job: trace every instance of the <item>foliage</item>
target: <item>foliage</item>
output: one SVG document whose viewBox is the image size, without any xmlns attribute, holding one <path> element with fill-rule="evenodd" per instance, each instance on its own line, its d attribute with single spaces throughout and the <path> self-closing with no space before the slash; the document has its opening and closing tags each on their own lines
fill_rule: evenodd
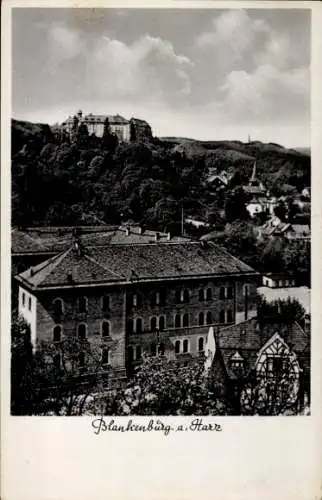
<svg viewBox="0 0 322 500">
<path fill-rule="evenodd" d="M 36 392 L 35 382 L 33 378 L 33 371 L 34 369 L 32 351 L 32 346 L 30 336 L 30 327 L 22 317 L 18 316 L 14 316 L 11 325 L 11 412 L 15 415 L 26 415 L 31 414 Z"/>
<path fill-rule="evenodd" d="M 253 376 L 243 387 L 240 396 L 240 414 L 245 415 L 251 415 L 274 416 L 286 414 L 298 414 L 298 399 L 299 383 L 294 376 L 288 367 L 281 371 L 272 375 L 267 373 L 262 376 Z"/>
<path fill-rule="evenodd" d="M 296 321 L 300 323 L 302 322 L 305 312 L 304 307 L 296 299 L 289 297 L 286 300 L 280 299 L 270 302 L 263 296 L 259 294 L 257 302 L 257 316 L 260 321 L 264 321 L 270 318 L 276 320 L 282 320 L 286 322 L 292 322 Z"/>
<path fill-rule="evenodd" d="M 104 413 L 108 415 L 215 415 L 225 415 L 231 413 L 231 407 L 220 395 L 212 379 L 204 373 L 204 359 L 189 360 L 186 366 L 181 366 L 175 361 L 169 361 L 162 357 L 152 357 L 144 360 L 143 364 L 136 375 L 122 391 L 111 392 L 104 402 L 105 406 Z"/>
<path fill-rule="evenodd" d="M 83 415 L 84 410 L 94 391 L 99 392 L 106 374 L 102 366 L 101 346 L 90 343 L 86 340 L 79 340 L 75 338 L 68 338 L 60 342 L 54 342 L 42 341 L 36 348 L 34 352 L 30 340 L 30 327 L 22 318 L 17 318 L 12 323 L 12 349 L 11 370 L 12 389 L 11 410 L 13 414 L 28 415 Z"/>
<path fill-rule="evenodd" d="M 250 174 L 254 158 L 256 155 L 259 174 L 269 187 L 280 180 L 298 190 L 310 183 L 309 157 L 272 145 L 266 148 L 260 143 L 243 144 L 237 141 L 209 141 L 204 143 L 196 141 L 163 141 L 152 137 L 150 128 L 146 122 L 132 119 L 131 124 L 132 143 L 118 144 L 117 137 L 110 133 L 108 119 L 105 124 L 103 137 L 89 136 L 86 125 L 81 124 L 71 139 L 57 127 L 52 129 L 47 125 L 12 121 L 12 222 L 17 226 L 75 224 L 84 223 L 85 214 L 89 213 L 107 223 L 120 223 L 120 214 L 137 222 L 151 222 L 158 230 L 164 230 L 165 225 L 180 226 L 180 208 L 191 211 L 196 216 L 213 222 L 225 207 L 227 222 L 237 219 L 247 219 L 244 194 L 238 187 Z M 225 193 L 210 193 L 205 180 L 211 168 L 236 172 Z"/>
</svg>

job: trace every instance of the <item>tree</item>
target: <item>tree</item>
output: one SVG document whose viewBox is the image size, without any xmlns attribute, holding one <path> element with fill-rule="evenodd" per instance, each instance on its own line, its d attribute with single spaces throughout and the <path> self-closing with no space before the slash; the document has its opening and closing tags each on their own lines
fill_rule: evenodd
<svg viewBox="0 0 322 500">
<path fill-rule="evenodd" d="M 59 342 L 42 342 L 38 345 L 35 356 L 36 362 L 36 370 L 34 375 L 38 380 L 40 387 L 39 403 L 34 410 L 34 414 L 46 414 L 50 413 L 58 415 L 82 415 L 86 405 L 94 392 L 102 388 L 106 374 L 103 370 L 102 361 L 102 353 L 103 345 L 90 342 L 86 339 L 82 340 L 71 337 Z"/>
<path fill-rule="evenodd" d="M 292 322 L 296 321 L 301 323 L 303 319 L 305 314 L 305 310 L 303 306 L 296 299 L 289 297 L 285 300 L 280 299 L 270 302 L 269 303 L 263 295 L 259 295 L 257 301 L 257 316 L 259 321 L 266 321 L 270 319 L 276 320 L 276 321 L 280 320 Z"/>
<path fill-rule="evenodd" d="M 144 360 L 141 367 L 136 375 L 123 390 L 113 391 L 104 399 L 105 415 L 227 415 L 231 410 L 229 404 L 219 396 L 212 379 L 204 373 L 204 359 L 189 360 L 187 366 L 181 366 L 175 361 L 169 361 L 162 357 L 151 357 Z M 102 404 L 102 400 L 96 401 L 96 405 Z"/>
<path fill-rule="evenodd" d="M 245 194 L 243 189 L 238 187 L 233 190 L 227 193 L 225 201 L 225 217 L 227 222 L 232 222 L 236 220 L 246 220 L 250 217 L 246 208 L 247 198 Z"/>
<path fill-rule="evenodd" d="M 33 373 L 34 367 L 33 360 L 32 347 L 30 335 L 30 327 L 23 318 L 19 316 L 15 316 L 12 320 L 11 325 L 11 413 L 15 415 L 27 415 L 32 414 L 32 410 L 37 390 L 35 381 L 33 378 Z"/>
</svg>

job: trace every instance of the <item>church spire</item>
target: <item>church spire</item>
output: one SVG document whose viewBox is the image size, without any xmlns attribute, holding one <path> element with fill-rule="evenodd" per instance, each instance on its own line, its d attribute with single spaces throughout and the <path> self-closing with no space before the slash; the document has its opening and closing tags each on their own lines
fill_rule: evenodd
<svg viewBox="0 0 322 500">
<path fill-rule="evenodd" d="M 256 159 L 253 166 L 252 174 L 250 179 L 250 183 L 256 182 L 257 181 L 256 168 Z"/>
</svg>

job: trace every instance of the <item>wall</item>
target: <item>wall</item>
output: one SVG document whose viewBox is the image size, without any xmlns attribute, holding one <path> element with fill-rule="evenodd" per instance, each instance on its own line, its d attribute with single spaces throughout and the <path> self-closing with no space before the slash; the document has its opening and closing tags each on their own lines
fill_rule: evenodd
<svg viewBox="0 0 322 500">
<path fill-rule="evenodd" d="M 25 289 L 19 285 L 18 296 L 18 311 L 21 316 L 25 319 L 30 326 L 31 340 L 34 347 L 36 343 L 37 321 L 37 298 Z M 24 302 L 22 301 L 24 296 Z"/>
<path fill-rule="evenodd" d="M 111 353 L 110 357 L 112 367 L 116 369 L 120 369 L 124 368 L 125 360 L 125 327 L 124 304 L 124 290 L 110 290 L 109 294 L 107 289 L 99 288 L 97 289 L 92 288 L 81 292 L 87 297 L 87 313 L 78 313 L 78 299 L 81 294 L 79 289 L 75 289 L 58 292 L 43 292 L 39 298 L 37 312 L 37 324 L 38 340 L 42 340 L 53 341 L 53 329 L 56 324 L 62 326 L 64 336 L 72 336 L 76 335 L 77 327 L 80 323 L 86 323 L 87 327 L 87 337 L 92 341 L 101 342 L 101 328 L 104 318 L 110 322 L 110 337 L 115 343 L 111 345 Z M 62 315 L 58 316 L 54 314 L 53 305 L 54 298 L 59 298 L 63 300 L 64 306 Z M 110 300 L 110 308 L 106 313 L 102 309 L 102 296 L 108 293 Z"/>
<path fill-rule="evenodd" d="M 251 312 L 255 310 L 256 296 L 256 283 L 253 278 L 247 281 L 243 278 L 232 278 L 176 281 L 160 284 L 150 284 L 134 283 L 126 289 L 121 287 L 115 287 L 80 289 L 65 290 L 58 293 L 44 292 L 38 297 L 37 316 L 37 329 L 38 339 L 53 341 L 53 329 L 56 324 L 62 326 L 64 335 L 76 335 L 78 323 L 87 323 L 87 335 L 90 340 L 101 342 L 101 326 L 104 318 L 110 322 L 110 338 L 116 342 L 111 347 L 111 364 L 114 369 L 123 369 L 127 361 L 127 344 L 133 344 L 132 338 L 137 336 L 136 332 L 130 333 L 128 327 L 128 320 L 142 319 L 142 332 L 140 336 L 143 340 L 152 334 L 149 350 L 155 334 L 151 332 L 151 318 L 163 315 L 166 319 L 165 332 L 173 344 L 177 338 L 189 338 L 189 352 L 198 353 L 198 338 L 202 335 L 205 339 L 210 325 L 206 325 L 206 312 L 212 312 L 212 324 L 220 324 L 220 311 L 226 311 L 224 324 L 228 324 L 227 310 L 231 310 L 232 322 L 245 320 L 245 303 L 244 284 L 248 284 L 248 317 L 251 317 Z M 88 302 L 88 313 L 78 313 L 78 299 L 81 294 L 86 295 Z M 64 304 L 63 314 L 59 317 L 54 314 L 53 301 L 56 297 L 62 299 Z M 186 328 L 175 326 L 175 314 L 180 314 L 182 319 L 184 314 L 188 314 L 189 322 Z M 181 293 L 185 288 L 189 293 L 189 301 L 176 303 L 176 291 Z M 212 292 L 212 299 L 199 301 L 199 289 L 205 290 L 210 288 Z M 233 293 L 231 298 L 220 298 L 220 287 L 231 287 Z M 105 313 L 102 309 L 102 297 L 106 292 L 110 298 L 110 309 Z M 165 299 L 164 303 L 154 304 L 153 297 L 156 292 L 164 295 Z M 199 325 L 199 312 L 205 312 L 205 322 L 204 326 Z M 137 305 L 133 305 L 130 300 L 136 294 L 138 301 Z"/>
</svg>

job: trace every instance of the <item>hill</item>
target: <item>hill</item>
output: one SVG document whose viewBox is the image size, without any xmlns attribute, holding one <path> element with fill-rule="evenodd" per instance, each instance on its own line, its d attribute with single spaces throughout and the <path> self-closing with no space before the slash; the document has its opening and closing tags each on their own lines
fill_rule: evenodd
<svg viewBox="0 0 322 500">
<path fill-rule="evenodd" d="M 93 224 L 98 221 L 113 224 L 129 218 L 162 230 L 171 225 L 180 225 L 181 208 L 199 217 L 207 218 L 209 214 L 224 208 L 225 198 L 214 200 L 210 194 L 205 181 L 210 172 L 225 170 L 237 175 L 239 182 L 249 179 L 255 159 L 259 176 L 270 189 L 278 194 L 297 192 L 310 184 L 310 155 L 272 143 L 231 141 L 199 141 L 187 138 L 166 137 L 160 138 L 152 137 L 150 126 L 142 120 L 134 120 L 135 138 L 131 143 L 117 144 L 116 137 L 100 138 L 81 132 L 72 141 L 58 130 L 42 124 L 12 120 L 12 211 L 13 223 L 17 225 L 50 224 L 58 225 Z"/>
</svg>

